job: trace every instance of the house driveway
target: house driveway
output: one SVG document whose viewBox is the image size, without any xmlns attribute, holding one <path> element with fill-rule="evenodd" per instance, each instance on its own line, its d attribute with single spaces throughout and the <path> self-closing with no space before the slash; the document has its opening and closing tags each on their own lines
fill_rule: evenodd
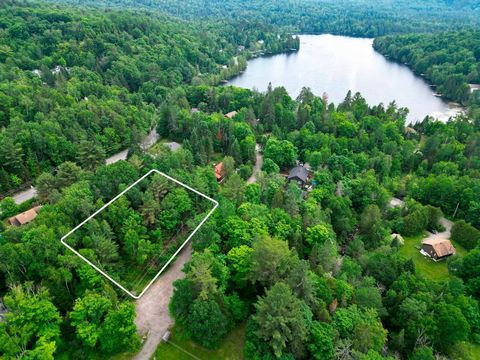
<svg viewBox="0 0 480 360">
<path fill-rule="evenodd" d="M 453 222 L 443 217 L 440 218 L 440 223 L 442 224 L 445 229 L 445 231 L 436 233 L 433 233 L 427 232 L 428 235 L 424 238 L 423 237 L 422 242 L 426 240 L 442 238 L 440 239 L 450 239 Z M 389 203 L 390 207 L 402 206 L 405 204 L 404 201 L 398 198 L 392 197 Z"/>
<path fill-rule="evenodd" d="M 159 278 L 136 303 L 136 317 L 135 322 L 140 336 L 146 336 L 146 339 L 141 350 L 134 358 L 136 360 L 149 360 L 154 354 L 156 349 L 165 333 L 173 324 L 174 320 L 169 313 L 168 306 L 173 293 L 173 282 L 178 279 L 183 278 L 185 275 L 182 270 L 185 263 L 191 260 L 192 252 L 191 244 L 188 243 L 165 273 L 159 277 Z"/>
<path fill-rule="evenodd" d="M 451 234 L 451 230 L 453 223 L 453 222 L 443 217 L 441 218 L 440 219 L 440 223 L 444 226 L 445 230 L 446 231 L 436 233 L 432 233 L 428 232 L 428 236 L 423 239 L 422 241 L 433 239 L 440 239 L 438 238 L 445 239 L 450 239 Z"/>
</svg>

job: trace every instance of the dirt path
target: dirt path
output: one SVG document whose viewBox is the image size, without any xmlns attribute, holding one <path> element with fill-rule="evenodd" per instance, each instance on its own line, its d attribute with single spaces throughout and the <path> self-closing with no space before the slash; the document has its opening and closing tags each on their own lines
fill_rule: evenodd
<svg viewBox="0 0 480 360">
<path fill-rule="evenodd" d="M 261 169 L 263 165 L 263 157 L 261 153 L 260 152 L 260 145 L 258 144 L 257 143 L 255 148 L 256 156 L 256 162 L 254 168 L 253 167 L 253 172 L 249 179 L 247 180 L 247 184 L 250 184 L 256 182 L 256 178 L 257 174 Z"/>
<path fill-rule="evenodd" d="M 428 239 L 434 239 L 438 238 L 445 239 L 450 239 L 451 234 L 451 230 L 453 223 L 449 220 L 443 217 L 441 218 L 440 219 L 440 223 L 444 226 L 445 230 L 445 231 L 437 233 L 433 233 L 427 232 L 428 236 L 423 239 L 422 241 L 424 241 Z"/>
<path fill-rule="evenodd" d="M 182 271 L 184 264 L 190 260 L 192 253 L 191 244 L 189 243 L 178 256 L 171 267 L 162 275 L 136 303 L 136 317 L 135 321 L 138 331 L 141 336 L 147 336 L 147 340 L 145 341 L 141 350 L 134 358 L 136 360 L 148 360 L 153 356 L 157 347 L 160 342 L 162 337 L 167 330 L 174 322 L 168 311 L 168 305 L 173 292 L 173 282 L 178 279 L 182 278 L 186 275 Z"/>
</svg>

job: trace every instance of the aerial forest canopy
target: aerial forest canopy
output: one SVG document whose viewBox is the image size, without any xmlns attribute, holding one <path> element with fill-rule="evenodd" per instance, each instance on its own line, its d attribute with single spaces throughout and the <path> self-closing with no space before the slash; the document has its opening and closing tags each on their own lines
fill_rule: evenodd
<svg viewBox="0 0 480 360">
<path fill-rule="evenodd" d="M 44 205 L 35 221 L 23 227 L 9 227 L 0 234 L 1 288 L 8 309 L 6 322 L 0 322 L 0 350 L 12 359 L 22 351 L 32 357 L 37 352 L 49 359 L 59 354 L 78 359 L 138 350 L 133 305 L 106 280 L 61 245 L 58 239 L 127 185 L 154 167 L 219 200 L 220 208 L 193 239 L 194 254 L 183 280 L 176 281 L 170 312 L 189 337 L 207 348 L 215 348 L 232 328 L 247 320 L 245 358 L 333 358 L 337 352 L 344 352 L 355 358 L 388 358 L 395 352 L 405 357 L 442 353 L 462 360 L 461 343 L 478 341 L 480 333 L 478 305 L 478 241 L 478 224 L 480 155 L 475 145 L 480 136 L 480 126 L 462 118 L 445 124 L 427 121 L 417 126 L 415 132 L 405 130 L 406 110 L 392 105 L 370 107 L 358 93 L 336 106 L 304 89 L 297 100 L 291 99 L 283 88 L 270 89 L 264 94 L 238 88 L 192 85 L 179 88 L 160 111 L 158 131 L 182 142 L 182 148 L 174 152 L 161 145 L 145 153 L 134 151 L 129 160 L 101 166 L 93 171 L 65 161 L 55 174 L 43 174 L 38 191 Z M 180 191 L 168 192 L 160 203 L 150 200 L 165 188 L 160 181 L 150 194 L 138 192 L 114 204 L 77 239 L 83 254 L 92 254 L 113 270 L 124 260 L 140 265 L 161 241 L 156 227 L 166 235 L 191 211 L 193 202 Z M 451 276 L 437 282 L 425 276 L 400 250 L 402 244 L 391 240 L 391 232 L 410 236 L 441 229 L 441 214 L 468 220 L 456 223 L 455 238 L 471 252 L 451 262 Z M 280 172 L 294 165 L 296 159 L 311 165 L 316 186 L 306 197 L 295 182 L 288 183 Z M 251 174 L 256 139 L 264 148 L 265 163 L 254 184 L 244 182 Z M 223 162 L 223 184 L 219 185 L 210 161 L 220 156 Z M 408 198 L 408 207 L 390 208 L 391 194 Z M 16 210 L 4 199 L 1 214 Z M 231 120 L 221 115 L 233 109 L 240 110 Z M 446 336 L 454 325 L 455 336 Z"/>
<path fill-rule="evenodd" d="M 55 168 L 65 161 L 72 161 L 91 169 L 104 162 L 105 157 L 138 143 L 140 138 L 155 122 L 155 108 L 168 97 L 168 89 L 184 84 L 216 84 L 245 68 L 247 57 L 260 53 L 272 53 L 298 48 L 298 40 L 281 32 L 273 32 L 269 26 L 252 23 L 223 23 L 207 24 L 200 30 L 193 24 L 157 14 L 153 17 L 145 13 L 87 11 L 49 5 L 20 5 L 13 1 L 11 6 L 4 2 L 0 7 L 0 120 L 0 189 L 3 193 L 33 179 L 43 171 Z"/>
<path fill-rule="evenodd" d="M 480 25 L 480 8 L 477 1 L 447 0 L 320 0 L 274 0 L 135 0 L 52 0 L 54 1 L 82 5 L 140 9 L 160 10 L 174 16 L 194 21 L 226 19 L 248 21 L 254 20 L 283 27 L 285 26 L 297 32 L 308 33 L 327 33 L 363 37 L 374 37 L 387 34 L 400 33 L 442 31 Z"/>
<path fill-rule="evenodd" d="M 18 206 L 9 195 L 0 201 L 0 359 L 83 359 L 132 358 L 142 345 L 135 322 L 136 304 L 113 284 L 59 242 L 64 235 L 150 170 L 156 169 L 218 201 L 219 207 L 191 240 L 193 255 L 184 268 L 185 276 L 175 281 L 168 309 L 175 322 L 173 340 L 193 342 L 194 352 L 215 351 L 232 334 L 241 333 L 230 353 L 246 359 L 391 360 L 478 359 L 480 341 L 480 117 L 463 114 L 444 123 L 428 117 L 415 125 L 406 124 L 407 110 L 394 104 L 368 104 L 361 94 L 348 92 L 342 102 L 335 104 L 304 87 L 294 100 L 282 86 L 260 91 L 217 85 L 243 70 L 249 57 L 298 49 L 298 39 L 290 34 L 292 29 L 369 36 L 387 33 L 448 29 L 477 23 L 475 1 L 281 1 L 191 1 L 188 8 L 180 1 L 111 1 L 99 3 L 123 6 L 143 3 L 141 10 L 104 9 L 9 1 L 0 4 L 0 191 L 2 195 L 31 180 L 38 192 L 36 198 Z M 128 284 L 146 285 L 138 276 L 155 273 L 210 208 L 184 189 L 170 186 L 160 177 L 152 177 L 120 198 L 68 240 L 83 255 Z M 457 46 L 438 54 L 438 69 L 424 63 L 425 73 L 440 74 L 438 86 L 450 89 L 442 69 L 456 50 L 464 54 L 454 67 L 464 81 L 475 81 L 476 31 L 465 31 Z M 446 233 L 449 225 L 456 253 L 443 262 L 427 261 L 415 247 L 425 234 Z M 161 136 L 151 148 L 141 147 L 141 137 L 152 128 Z M 18 213 L 36 204 L 34 218 L 26 224 L 15 223 Z M 105 157 L 128 148 L 128 159 L 105 165 Z M 433 50 L 440 46 L 440 37 L 425 35 Z M 411 46 L 427 47 L 420 35 Z M 377 44 L 396 43 L 396 38 L 381 38 Z M 162 358 L 166 343 L 157 349 L 156 358 Z M 399 38 L 399 45 L 415 34 Z M 197 21 L 206 14 L 209 21 Z M 432 21 L 441 13 L 442 21 Z"/>
</svg>

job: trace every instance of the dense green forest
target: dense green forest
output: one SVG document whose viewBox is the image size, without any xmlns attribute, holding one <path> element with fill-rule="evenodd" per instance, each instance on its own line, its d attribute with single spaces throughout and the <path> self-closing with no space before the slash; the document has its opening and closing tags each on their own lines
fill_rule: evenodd
<svg viewBox="0 0 480 360">
<path fill-rule="evenodd" d="M 480 92 L 472 92 L 468 84 L 480 84 L 480 31 L 458 31 L 434 34 L 414 34 L 376 38 L 373 45 L 376 50 L 392 59 L 406 64 L 418 74 L 423 76 L 430 82 L 437 86 L 437 92 L 451 99 L 472 107 L 472 116 L 476 117 L 480 116 L 478 108 L 480 104 Z"/>
<path fill-rule="evenodd" d="M 66 243 L 77 251 L 129 291 L 137 296 L 141 294 L 146 285 L 164 266 L 198 224 L 201 218 L 206 216 L 206 211 L 213 208 L 213 203 L 182 187 L 158 173 L 152 173 L 116 200 L 92 219 L 66 238 Z M 132 183 L 139 174 L 132 169 L 126 168 Z M 99 186 L 102 198 L 112 198 L 110 192 L 106 192 L 104 187 Z"/>
<path fill-rule="evenodd" d="M 0 134 L 0 189 L 2 193 L 38 176 L 42 171 L 55 168 L 65 161 L 73 161 L 87 168 L 93 168 L 104 161 L 105 157 L 138 143 L 140 136 L 155 124 L 155 108 L 167 98 L 169 88 L 186 83 L 203 84 L 215 84 L 238 73 L 245 68 L 247 58 L 259 52 L 275 52 L 298 48 L 298 41 L 282 33 L 270 32 L 270 27 L 254 23 L 224 23 L 206 24 L 202 33 L 192 24 L 157 15 L 155 19 L 144 13 L 136 14 L 112 11 L 88 11 L 52 6 L 9 5 L 3 2 L 0 9 L 0 127 L 4 128 Z"/>
<path fill-rule="evenodd" d="M 95 172 L 65 162 L 41 195 L 47 201 L 34 223 L 21 228 L 8 227 L 1 235 L 0 254 L 5 303 L 11 310 L 5 323 L 0 323 L 1 350 L 10 358 L 22 351 L 28 354 L 68 353 L 73 359 L 137 348 L 132 306 L 102 277 L 59 244 L 58 238 L 109 196 L 152 168 L 159 169 L 219 200 L 220 208 L 194 239 L 195 256 L 186 269 L 186 279 L 177 281 L 170 311 L 193 339 L 206 347 L 215 347 L 235 324 L 248 319 L 245 358 L 332 358 L 343 352 L 351 359 L 389 358 L 396 354 L 415 359 L 433 359 L 433 353 L 443 353 L 458 359 L 466 357 L 456 346 L 462 341 L 477 342 L 480 333 L 478 301 L 478 231 L 466 222 L 458 222 L 456 233 L 457 242 L 472 251 L 461 257 L 455 255 L 449 262 L 451 275 L 441 282 L 433 281 L 417 271 L 415 263 L 400 253 L 402 245 L 390 239 L 390 232 L 398 232 L 407 237 L 440 227 L 439 216 L 453 214 L 479 226 L 480 193 L 478 140 L 480 135 L 480 125 L 463 118 L 447 123 L 425 121 L 417 126 L 417 135 L 405 130 L 405 112 L 392 107 L 369 107 L 360 95 L 349 96 L 336 107 L 304 90 L 298 100 L 291 99 L 281 87 L 263 94 L 228 87 L 214 88 L 204 85 L 178 88 L 161 111 L 159 129 L 172 128 L 171 136 L 182 140 L 183 148 L 173 153 L 164 147 L 152 154 L 134 153 L 128 161 L 98 168 Z M 310 161 L 317 186 L 306 196 L 295 183 L 288 184 L 279 172 L 295 164 L 296 159 Z M 251 174 L 252 154 L 248 144 L 252 135 L 264 146 L 265 164 L 255 183 L 247 185 L 243 179 Z M 219 187 L 210 162 L 215 153 L 223 155 L 225 183 Z M 392 194 L 410 199 L 404 208 L 391 208 L 387 205 Z M 234 109 L 241 110 L 232 120 L 220 115 Z M 119 245 L 126 237 L 112 237 L 110 246 Z M 121 205 L 112 212 L 122 214 L 129 208 Z M 52 310 L 35 315 L 38 305 Z M 190 114 L 189 107 L 199 107 L 202 111 Z M 10 201 L 2 201 L 4 215 Z M 109 246 L 100 247 L 108 257 Z M 119 326 L 126 331 L 112 333 Z"/>
<path fill-rule="evenodd" d="M 327 33 L 365 37 L 374 37 L 387 34 L 400 33 L 439 31 L 479 25 L 480 9 L 477 1 L 445 0 L 343 0 L 306 0 L 302 1 L 290 0 L 271 1 L 273 0 L 256 0 L 141 0 L 54 0 L 74 4 L 140 9 L 141 8 L 161 10 L 175 16 L 195 21 L 209 19 L 228 19 L 247 21 L 255 21 L 260 20 L 265 23 L 292 28 L 294 31 L 306 33 Z"/>
<path fill-rule="evenodd" d="M 266 1 L 265 19 L 255 19 L 260 3 L 224 1 L 218 7 L 230 16 L 238 9 L 239 17 L 222 20 L 215 13 L 202 25 L 190 18 L 211 10 L 194 6 L 179 19 L 155 12 L 106 10 L 10 1 L 0 4 L 0 193 L 32 180 L 39 195 L 26 205 L 42 204 L 37 217 L 26 226 L 9 226 L 5 220 L 23 210 L 8 196 L 0 202 L 0 295 L 6 310 L 0 318 L 0 359 L 81 359 L 130 358 L 141 346 L 135 323 L 135 302 L 59 242 L 62 236 L 151 169 L 157 169 L 219 201 L 219 207 L 192 240 L 193 258 L 184 268 L 185 278 L 176 281 L 169 311 L 186 337 L 204 348 L 215 349 L 235 327 L 245 325 L 245 343 L 235 350 L 247 359 L 433 360 L 440 358 L 475 360 L 479 356 L 467 350 L 480 344 L 480 118 L 464 115 L 443 123 L 428 118 L 410 128 L 406 123 L 407 110 L 394 105 L 368 104 L 360 94 L 347 93 L 344 101 L 336 105 L 304 88 L 295 100 L 281 87 L 262 92 L 215 85 L 241 71 L 250 56 L 299 48 L 297 40 L 274 24 L 298 26 L 300 5 L 273 16 L 278 6 Z M 158 178 L 153 178 L 110 206 L 71 240 L 81 253 L 135 284 L 136 268 L 148 265 L 155 269 L 169 257 L 168 245 L 184 227 L 192 228 L 204 215 L 205 206 L 179 188 L 171 188 Z M 384 16 L 388 2 L 379 1 L 378 15 L 365 23 L 364 1 L 352 2 L 349 24 L 340 22 L 341 3 L 311 1 L 301 6 L 329 6 L 336 9 L 328 22 L 317 22 L 315 15 L 304 15 L 304 22 L 354 35 L 376 34 L 455 27 L 460 16 L 475 23 L 474 1 L 434 1 L 445 14 L 443 23 L 429 21 L 435 12 L 422 13 L 431 2 L 394 2 L 407 10 L 401 15 Z M 444 231 L 444 217 L 453 221 L 451 239 L 458 252 L 440 264 L 425 260 L 415 248 L 426 232 Z M 311 168 L 307 187 L 285 179 L 291 168 L 307 162 Z M 139 147 L 140 137 L 154 126 L 163 140 L 146 152 Z M 104 157 L 128 147 L 128 160 L 105 166 Z M 251 181 L 259 144 L 264 164 Z M 182 145 L 175 151 L 161 144 L 165 139 Z M 222 161 L 221 184 L 213 165 Z M 405 201 L 392 207 L 392 195 Z M 174 1 L 171 9 L 183 9 L 181 3 Z"/>
</svg>

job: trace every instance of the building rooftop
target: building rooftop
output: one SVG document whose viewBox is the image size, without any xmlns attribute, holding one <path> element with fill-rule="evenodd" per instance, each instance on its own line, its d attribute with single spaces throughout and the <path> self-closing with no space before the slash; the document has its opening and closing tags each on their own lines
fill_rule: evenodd
<svg viewBox="0 0 480 360">
<path fill-rule="evenodd" d="M 303 166 L 296 166 L 290 170 L 288 177 L 289 181 L 291 179 L 297 178 L 305 182 L 308 180 L 308 175 L 309 173 L 307 168 Z"/>
<path fill-rule="evenodd" d="M 214 170 L 215 168 L 215 175 L 218 181 L 222 180 L 223 176 L 223 162 L 219 162 L 221 163 L 216 164 Z"/>
<path fill-rule="evenodd" d="M 441 257 L 454 254 L 456 253 L 456 251 L 449 239 L 439 238 L 431 238 L 423 241 L 422 244 L 429 245 L 431 245 L 436 253 L 438 257 Z"/>
<path fill-rule="evenodd" d="M 475 91 L 479 91 L 480 89 L 480 84 L 469 84 L 471 94 L 472 93 Z"/>
<path fill-rule="evenodd" d="M 237 115 L 237 111 L 232 111 L 230 112 L 226 114 L 225 113 L 225 117 L 231 119 L 236 115 Z"/>
<path fill-rule="evenodd" d="M 9 218 L 8 221 L 11 225 L 16 226 L 20 226 L 28 223 L 34 220 L 38 214 L 39 210 L 40 210 L 41 206 L 38 206 L 21 213 Z"/>
</svg>

